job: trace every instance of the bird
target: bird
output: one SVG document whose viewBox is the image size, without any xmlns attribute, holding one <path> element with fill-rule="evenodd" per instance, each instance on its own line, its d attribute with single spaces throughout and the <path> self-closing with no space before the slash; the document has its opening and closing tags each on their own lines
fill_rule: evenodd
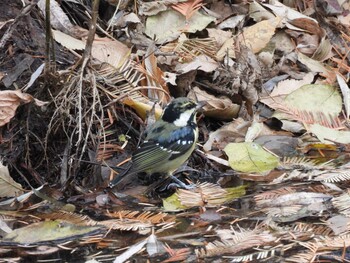
<svg viewBox="0 0 350 263">
<path fill-rule="evenodd" d="M 195 148 L 198 137 L 198 130 L 196 118 L 197 112 L 205 105 L 205 101 L 196 102 L 186 97 L 181 97 L 172 100 L 165 108 L 160 118 L 146 131 L 147 135 L 145 139 L 132 155 L 130 169 L 120 174 L 109 183 L 109 187 L 112 188 L 121 183 L 125 178 L 129 178 L 134 175 L 144 172 L 149 175 L 157 173 L 171 177 L 180 187 L 188 189 L 189 187 L 172 175 L 190 156 Z"/>
</svg>

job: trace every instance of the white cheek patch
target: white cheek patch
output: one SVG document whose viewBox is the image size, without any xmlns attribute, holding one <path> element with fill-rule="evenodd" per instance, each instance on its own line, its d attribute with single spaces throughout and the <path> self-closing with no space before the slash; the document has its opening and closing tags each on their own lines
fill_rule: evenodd
<svg viewBox="0 0 350 263">
<path fill-rule="evenodd" d="M 192 110 L 188 110 L 182 113 L 179 118 L 174 121 L 174 124 L 179 127 L 183 127 L 188 125 L 188 122 L 191 117 L 191 116 L 195 110 L 196 109 L 190 109 Z"/>
</svg>

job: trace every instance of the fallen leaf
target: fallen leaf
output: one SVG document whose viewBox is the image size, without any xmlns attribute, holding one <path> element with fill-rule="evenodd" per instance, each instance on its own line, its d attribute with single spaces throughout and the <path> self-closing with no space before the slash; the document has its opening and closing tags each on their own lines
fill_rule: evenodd
<svg viewBox="0 0 350 263">
<path fill-rule="evenodd" d="M 306 112 L 309 114 L 313 114 L 315 121 L 322 121 L 324 116 L 327 118 L 334 118 L 338 116 L 342 109 L 342 102 L 341 97 L 338 91 L 335 87 L 328 85 L 311 84 L 302 86 L 285 97 L 283 105 L 284 104 L 290 109 L 294 109 L 300 112 Z M 286 119 L 293 120 L 293 114 L 288 114 L 279 112 L 275 112 L 274 117 L 281 119 Z M 278 108 L 282 109 L 284 106 L 280 104 Z M 322 111 L 322 115 L 318 114 Z"/>
<path fill-rule="evenodd" d="M 240 109 L 240 105 L 233 103 L 229 98 L 224 96 L 216 97 L 197 87 L 195 87 L 189 92 L 188 97 L 199 101 L 206 101 L 206 105 L 202 108 L 205 116 L 220 120 L 231 120 L 234 118 L 236 118 Z"/>
<path fill-rule="evenodd" d="M 3 126 L 9 122 L 15 115 L 16 110 L 20 105 L 22 103 L 26 104 L 27 103 L 34 101 L 36 105 L 41 106 L 42 106 L 48 103 L 38 100 L 34 98 L 29 94 L 25 93 L 23 93 L 19 90 L 3 90 L 5 91 L 0 91 L 0 127 Z"/>
<path fill-rule="evenodd" d="M 307 73 L 302 80 L 289 79 L 278 82 L 278 84 L 277 85 L 269 95 L 260 99 L 261 102 L 264 103 L 270 107 L 274 109 L 276 109 L 282 105 L 286 96 L 294 91 L 307 84 L 311 84 L 313 80 L 315 74 L 311 73 Z"/>
<path fill-rule="evenodd" d="M 309 126 L 309 131 L 313 133 L 322 143 L 335 143 L 349 144 L 350 142 L 350 131 L 342 131 L 326 127 L 319 124 L 313 124 Z"/>
<path fill-rule="evenodd" d="M 200 70 L 208 73 L 212 72 L 219 67 L 219 65 L 216 61 L 209 57 L 205 55 L 201 55 L 196 57 L 195 57 L 193 61 L 186 63 L 180 64 L 182 63 L 177 64 L 175 68 L 177 72 L 183 74 L 193 70 Z"/>
<path fill-rule="evenodd" d="M 215 20 L 215 18 L 196 12 L 187 22 L 184 18 L 183 15 L 178 12 L 174 10 L 168 10 L 158 14 L 154 16 L 150 16 L 147 18 L 145 32 L 149 37 L 156 39 L 156 43 L 162 43 L 171 41 L 177 39 L 182 32 L 186 32 L 193 33 L 197 31 L 203 30 L 207 25 Z"/>
<path fill-rule="evenodd" d="M 16 197 L 24 193 L 21 185 L 13 180 L 9 173 L 7 166 L 4 166 L 0 161 L 0 197 Z"/>
<path fill-rule="evenodd" d="M 249 143 L 231 143 L 226 146 L 224 150 L 229 159 L 229 163 L 232 168 L 238 171 L 243 172 L 252 172 L 263 173 L 271 170 L 278 166 L 279 162 L 279 158 L 272 154 L 266 151 L 259 145 L 255 143 Z"/>
<path fill-rule="evenodd" d="M 337 80 L 343 96 L 343 100 L 346 117 L 348 119 L 349 119 L 350 111 L 350 90 L 349 86 L 348 86 L 343 78 L 338 73 L 337 76 Z"/>
</svg>

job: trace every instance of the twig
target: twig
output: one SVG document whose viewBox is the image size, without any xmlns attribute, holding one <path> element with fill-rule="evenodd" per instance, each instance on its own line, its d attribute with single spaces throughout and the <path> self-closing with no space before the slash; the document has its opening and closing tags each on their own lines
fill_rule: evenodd
<svg viewBox="0 0 350 263">
<path fill-rule="evenodd" d="M 18 23 L 20 19 L 28 14 L 29 14 L 32 9 L 37 3 L 37 1 L 35 1 L 30 4 L 24 7 L 19 15 L 15 18 L 13 22 L 8 28 L 2 37 L 0 41 L 0 49 L 4 48 L 7 42 L 10 38 Z"/>
</svg>

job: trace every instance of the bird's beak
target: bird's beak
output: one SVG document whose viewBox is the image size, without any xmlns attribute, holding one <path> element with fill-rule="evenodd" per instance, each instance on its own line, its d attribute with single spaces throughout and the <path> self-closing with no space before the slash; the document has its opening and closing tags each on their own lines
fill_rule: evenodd
<svg viewBox="0 0 350 263">
<path fill-rule="evenodd" d="M 197 103 L 196 110 L 201 110 L 207 103 L 207 101 L 198 101 Z"/>
</svg>

